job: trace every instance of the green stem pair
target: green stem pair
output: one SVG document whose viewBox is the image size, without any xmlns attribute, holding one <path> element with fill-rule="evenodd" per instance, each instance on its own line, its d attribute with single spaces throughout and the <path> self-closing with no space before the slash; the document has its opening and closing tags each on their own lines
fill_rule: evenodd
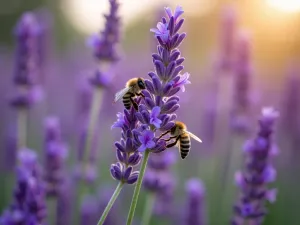
<svg viewBox="0 0 300 225">
<path fill-rule="evenodd" d="M 131 225 L 134 217 L 134 215 L 138 200 L 140 191 L 142 184 L 143 178 L 145 173 L 148 160 L 150 154 L 150 150 L 147 149 L 144 154 L 143 160 L 141 164 L 140 172 L 138 178 L 134 191 L 131 204 L 129 211 L 127 220 L 126 225 Z M 104 222 L 107 216 L 115 201 L 120 193 L 123 186 L 123 182 L 120 182 L 113 194 L 101 217 L 97 224 L 98 225 L 102 225 Z M 146 220 L 148 216 L 150 220 L 150 216 L 146 215 L 145 216 L 145 220 Z"/>
</svg>

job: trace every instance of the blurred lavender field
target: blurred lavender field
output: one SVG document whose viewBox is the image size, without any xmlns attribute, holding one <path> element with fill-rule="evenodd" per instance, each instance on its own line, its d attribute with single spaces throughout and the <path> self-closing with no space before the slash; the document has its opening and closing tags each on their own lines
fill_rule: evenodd
<svg viewBox="0 0 300 225">
<path fill-rule="evenodd" d="M 281 4 L 271 0 L 236 1 L 155 1 L 95 0 L 83 1 L 78 0 L 48 1 L 29 0 L 25 3 L 14 1 L 8 4 L 7 10 L 0 10 L 0 66 L 2 75 L 0 79 L 1 128 L 0 177 L 2 184 L 0 188 L 0 224 L 83 224 L 96 225 L 119 182 L 122 190 L 103 224 L 125 225 L 142 160 L 146 153 L 140 148 L 152 149 L 150 155 L 132 224 L 139 225 L 207 225 L 239 224 L 290 225 L 300 225 L 299 209 L 300 205 L 300 153 L 298 149 L 300 141 L 300 29 L 300 6 L 288 0 Z M 182 160 L 176 146 L 166 149 L 166 143 L 157 139 L 159 134 L 169 130 L 175 118 L 185 123 L 189 131 L 201 138 L 202 144 L 191 139 L 191 149 L 186 159 Z M 137 112 L 132 108 L 124 111 L 122 100 L 114 103 L 115 93 L 124 88 L 127 81 L 136 77 L 146 78 L 145 98 L 154 98 L 153 104 L 138 96 L 135 101 L 141 106 Z M 171 78 L 165 78 L 160 74 L 159 59 L 163 62 L 163 69 L 174 63 L 174 70 L 166 69 L 165 74 L 179 72 Z M 180 45 L 167 45 L 177 32 L 187 34 Z M 159 21 L 163 23 L 160 31 L 150 32 Z M 161 131 L 147 143 L 150 131 Z M 157 87 L 155 76 L 159 77 L 161 86 Z M 173 10 L 174 14 L 168 14 L 167 5 Z M 174 11 L 177 5 L 183 6 L 184 15 L 179 7 Z M 168 84 L 172 84 L 168 91 L 164 91 Z M 136 150 L 128 151 L 128 146 Z M 180 108 L 176 108 L 180 99 Z M 186 78 L 186 71 L 191 75 Z M 185 91 L 181 91 L 184 83 Z"/>
</svg>

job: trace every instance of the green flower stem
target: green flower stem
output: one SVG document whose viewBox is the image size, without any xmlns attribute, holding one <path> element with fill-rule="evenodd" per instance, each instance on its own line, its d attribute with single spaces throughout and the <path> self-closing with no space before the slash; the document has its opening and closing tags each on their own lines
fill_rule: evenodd
<svg viewBox="0 0 300 225">
<path fill-rule="evenodd" d="M 147 164 L 150 153 L 151 152 L 147 149 L 144 154 L 143 160 L 141 166 L 140 171 L 136 185 L 134 191 L 130 208 L 128 216 L 126 225 L 131 225 L 134 215 L 136 206 L 138 201 L 139 194 L 141 187 Z"/>
<path fill-rule="evenodd" d="M 17 114 L 18 112 L 17 119 L 17 150 L 21 149 L 22 148 L 26 147 L 27 143 L 27 128 L 28 110 L 26 109 L 18 109 Z"/>
<path fill-rule="evenodd" d="M 152 214 L 154 204 L 155 200 L 155 194 L 153 193 L 148 193 L 146 197 L 146 202 L 144 208 L 143 216 L 142 217 L 142 221 L 141 225 L 148 225 L 150 222 Z"/>
<path fill-rule="evenodd" d="M 84 176 L 88 168 L 89 164 L 89 157 L 90 155 L 93 138 L 95 134 L 94 133 L 97 123 L 99 115 L 101 103 L 102 103 L 102 89 L 96 87 L 93 91 L 92 103 L 91 108 L 89 113 L 87 131 L 84 145 L 82 162 L 81 167 L 81 176 L 78 183 L 77 193 L 78 199 L 77 197 L 77 202 L 76 204 L 78 208 L 78 212 L 75 214 L 78 218 L 76 219 L 79 219 L 80 211 L 79 213 L 80 206 L 86 193 L 89 191 L 89 187 L 84 186 Z"/>
<path fill-rule="evenodd" d="M 121 191 L 124 184 L 123 182 L 119 182 L 119 183 L 114 192 L 103 213 L 97 224 L 98 225 L 102 225 L 105 221 L 105 220 L 113 205 L 115 201 L 119 195 Z"/>
<path fill-rule="evenodd" d="M 94 133 L 97 123 L 98 115 L 99 117 L 100 108 L 102 100 L 102 89 L 98 88 L 95 88 L 93 93 L 91 109 L 90 110 L 89 119 L 86 136 L 83 154 L 83 168 L 82 166 L 83 171 L 85 171 L 89 160 L 88 158 L 90 154 Z"/>
</svg>

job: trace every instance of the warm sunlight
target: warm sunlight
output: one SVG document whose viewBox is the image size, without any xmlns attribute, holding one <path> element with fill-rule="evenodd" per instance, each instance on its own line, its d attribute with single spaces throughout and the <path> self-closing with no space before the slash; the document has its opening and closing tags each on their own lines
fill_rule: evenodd
<svg viewBox="0 0 300 225">
<path fill-rule="evenodd" d="M 299 12 L 300 12 L 300 0 L 266 0 L 267 4 L 274 8 L 276 8 L 278 10 L 290 13 Z"/>
<path fill-rule="evenodd" d="M 103 24 L 103 19 L 102 14 L 108 11 L 108 1 L 100 0 L 62 0 L 61 3 L 61 10 L 65 15 L 67 19 L 71 22 L 76 29 L 84 33 L 89 34 L 99 30 Z M 150 10 L 155 6 L 169 6 L 174 7 L 177 5 L 181 5 L 184 9 L 187 14 L 193 14 L 196 16 L 200 16 L 205 14 L 213 9 L 216 5 L 217 0 L 184 0 L 186 1 L 178 0 L 118 0 L 121 4 L 120 11 L 122 18 L 122 23 L 125 25 L 130 22 L 134 19 L 141 17 L 144 13 Z"/>
</svg>

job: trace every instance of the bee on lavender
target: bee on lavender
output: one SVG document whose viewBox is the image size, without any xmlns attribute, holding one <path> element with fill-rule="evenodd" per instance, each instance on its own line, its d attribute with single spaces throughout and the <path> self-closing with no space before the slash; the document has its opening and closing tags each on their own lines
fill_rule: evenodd
<svg viewBox="0 0 300 225">
<path fill-rule="evenodd" d="M 168 148 L 172 147 L 176 145 L 178 146 L 181 158 L 184 159 L 186 158 L 190 150 L 191 144 L 191 138 L 199 142 L 202 142 L 200 138 L 199 138 L 195 135 L 187 130 L 187 126 L 182 122 L 178 121 L 175 121 L 175 124 L 171 129 L 160 135 L 159 139 L 169 133 L 171 134 L 171 138 L 170 136 L 169 139 L 165 139 L 165 141 L 169 141 L 173 139 L 175 139 L 175 141 L 174 142 L 167 145 L 166 147 Z"/>
<path fill-rule="evenodd" d="M 133 98 L 136 96 L 140 96 L 144 97 L 144 96 L 141 92 L 141 90 L 145 89 L 145 83 L 143 78 L 133 78 L 129 80 L 128 80 L 126 84 L 125 88 L 124 88 L 116 93 L 115 96 L 114 102 L 116 102 L 120 99 L 123 98 L 123 103 L 125 108 L 128 110 L 132 107 L 130 106 L 133 105 L 136 111 L 137 109 L 138 111 L 138 105 L 134 100 Z"/>
</svg>

